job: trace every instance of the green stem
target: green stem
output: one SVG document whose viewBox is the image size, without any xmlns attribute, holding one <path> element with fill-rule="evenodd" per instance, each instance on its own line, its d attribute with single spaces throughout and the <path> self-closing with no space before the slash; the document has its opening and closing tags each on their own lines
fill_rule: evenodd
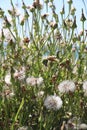
<svg viewBox="0 0 87 130">
<path fill-rule="evenodd" d="M 14 39 L 16 40 L 16 38 L 12 32 L 10 28 L 8 28 Z"/>
<path fill-rule="evenodd" d="M 84 39 L 84 20 L 82 23 L 83 35 L 83 44 L 85 42 Z"/>
<path fill-rule="evenodd" d="M 12 124 L 11 129 L 12 130 L 14 130 L 14 124 L 17 120 L 19 114 L 24 104 L 24 98 L 22 98 L 22 100 L 18 110 L 15 116 L 14 121 Z"/>
</svg>

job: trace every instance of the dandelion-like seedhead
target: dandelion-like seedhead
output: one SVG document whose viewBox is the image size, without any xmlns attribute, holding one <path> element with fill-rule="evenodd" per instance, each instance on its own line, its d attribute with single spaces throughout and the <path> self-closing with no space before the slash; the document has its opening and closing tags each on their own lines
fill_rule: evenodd
<svg viewBox="0 0 87 130">
<path fill-rule="evenodd" d="M 76 87 L 73 81 L 65 80 L 66 81 L 62 81 L 58 86 L 58 90 L 62 93 L 65 93 L 74 92 L 76 88 Z"/>
<path fill-rule="evenodd" d="M 37 95 L 39 97 L 37 98 L 42 98 L 44 95 L 44 91 L 39 91 Z"/>
<path fill-rule="evenodd" d="M 20 70 L 15 70 L 14 77 L 15 78 L 16 78 L 21 81 L 21 80 L 25 79 L 25 71 L 26 73 L 25 67 L 21 67 Z"/>
<path fill-rule="evenodd" d="M 55 95 L 50 95 L 52 96 L 47 96 L 47 97 L 44 102 L 44 106 L 48 109 L 58 110 L 62 107 L 62 103 L 63 103 L 60 97 Z"/>
<path fill-rule="evenodd" d="M 3 95 L 8 99 L 12 99 L 15 95 L 15 93 L 11 91 L 8 91 L 10 92 L 5 94 L 7 95 Z"/>
<path fill-rule="evenodd" d="M 72 117 L 74 118 L 70 118 L 67 123 L 66 125 L 65 123 L 65 128 L 68 129 L 69 129 L 72 130 L 70 129 L 75 130 L 86 130 L 87 128 L 87 124 L 81 122 L 81 119 L 78 117 Z"/>
<path fill-rule="evenodd" d="M 87 81 L 84 81 L 83 84 L 82 88 L 83 87 L 84 96 L 87 96 Z"/>
<path fill-rule="evenodd" d="M 21 126 L 23 127 L 18 128 L 18 130 L 28 130 L 28 127 L 26 126 Z"/>
<path fill-rule="evenodd" d="M 5 75 L 5 79 L 4 79 L 6 84 L 11 85 L 11 74 L 9 73 Z"/>
<path fill-rule="evenodd" d="M 87 124 L 83 123 L 79 125 L 79 129 L 84 130 L 86 130 L 87 128 Z"/>
<path fill-rule="evenodd" d="M 83 90 L 86 91 L 87 91 L 87 81 L 84 81 L 83 84 Z"/>
<path fill-rule="evenodd" d="M 37 79 L 37 85 L 41 85 L 43 83 L 43 79 L 44 78 L 40 77 L 38 78 Z"/>
<path fill-rule="evenodd" d="M 38 85 L 38 86 L 42 84 L 43 82 L 43 78 L 41 77 L 37 78 L 33 77 L 29 77 L 26 79 L 26 83 L 31 86 L 35 86 Z"/>
</svg>

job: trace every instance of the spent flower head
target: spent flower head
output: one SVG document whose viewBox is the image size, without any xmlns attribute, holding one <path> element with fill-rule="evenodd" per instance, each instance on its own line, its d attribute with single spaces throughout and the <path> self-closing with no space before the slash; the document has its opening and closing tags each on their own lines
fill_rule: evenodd
<svg viewBox="0 0 87 130">
<path fill-rule="evenodd" d="M 83 90 L 86 91 L 87 91 L 87 81 L 84 81 L 83 84 Z"/>
<path fill-rule="evenodd" d="M 11 85 L 11 74 L 9 73 L 5 75 L 5 79 L 4 79 L 6 84 Z"/>
<path fill-rule="evenodd" d="M 46 13 L 42 15 L 41 16 L 42 19 L 46 19 L 49 15 L 50 14 Z"/>
<path fill-rule="evenodd" d="M 42 98 L 44 95 L 44 91 L 39 91 L 37 95 L 39 97 L 37 98 Z"/>
<path fill-rule="evenodd" d="M 26 83 L 29 85 L 34 86 L 38 85 L 38 86 L 42 84 L 43 82 L 43 78 L 41 77 L 37 78 L 33 77 L 29 77 L 26 79 Z"/>
<path fill-rule="evenodd" d="M 84 81 L 83 84 L 82 88 L 83 86 L 84 96 L 87 96 L 87 81 Z"/>
<path fill-rule="evenodd" d="M 33 5 L 34 7 L 39 9 L 40 11 L 42 8 L 42 4 L 38 1 L 40 0 L 37 0 L 33 2 Z"/>
<path fill-rule="evenodd" d="M 20 16 L 20 10 L 19 12 L 18 8 L 13 8 L 10 10 L 8 10 L 9 14 L 15 17 L 16 15 L 17 17 Z"/>
<path fill-rule="evenodd" d="M 20 70 L 15 70 L 14 77 L 15 78 L 17 78 L 19 80 L 23 80 L 25 77 L 25 70 L 26 72 L 25 67 L 21 67 Z"/>
<path fill-rule="evenodd" d="M 71 0 L 67 0 L 68 3 L 71 4 L 74 2 Z"/>
<path fill-rule="evenodd" d="M 50 22 L 50 27 L 53 27 L 51 28 L 56 29 L 58 25 L 55 21 L 53 22 L 54 21 Z"/>
<path fill-rule="evenodd" d="M 87 128 L 87 124 L 83 123 L 79 125 L 79 129 L 82 130 L 86 130 Z"/>
<path fill-rule="evenodd" d="M 27 5 L 27 10 L 28 8 L 30 12 L 34 12 L 35 11 L 35 7 L 32 5 L 28 6 Z"/>
<path fill-rule="evenodd" d="M 61 93 L 65 93 L 74 92 L 76 88 L 76 87 L 73 81 L 65 80 L 63 81 L 58 85 L 58 89 Z"/>
<path fill-rule="evenodd" d="M 20 15 L 20 25 L 22 25 L 23 26 L 26 20 L 26 16 L 24 15 Z"/>
<path fill-rule="evenodd" d="M 65 22 L 64 20 L 66 27 L 67 25 L 67 29 L 68 28 L 72 27 L 73 23 L 72 19 L 65 19 Z"/>
<path fill-rule="evenodd" d="M 4 96 L 8 99 L 12 99 L 15 95 L 14 91 L 7 90 L 4 92 Z"/>
<path fill-rule="evenodd" d="M 26 126 L 21 126 L 23 127 L 18 128 L 18 130 L 28 130 L 28 127 Z"/>
<path fill-rule="evenodd" d="M 76 10 L 76 8 L 72 6 L 70 11 L 71 15 L 74 15 Z"/>
<path fill-rule="evenodd" d="M 52 96 L 47 96 L 44 102 L 44 106 L 48 109 L 59 110 L 62 106 L 62 101 L 60 97 L 55 95 L 50 95 Z"/>
</svg>

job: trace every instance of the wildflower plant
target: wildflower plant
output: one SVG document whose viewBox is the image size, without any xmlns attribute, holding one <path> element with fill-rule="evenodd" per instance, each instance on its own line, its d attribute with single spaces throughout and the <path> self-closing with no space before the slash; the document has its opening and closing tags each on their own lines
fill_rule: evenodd
<svg viewBox="0 0 87 130">
<path fill-rule="evenodd" d="M 32 1 L 32 5 L 26 5 L 24 0 L 22 0 L 22 8 L 21 6 L 22 13 L 17 9 L 12 0 L 10 0 L 11 5 L 11 9 L 8 10 L 7 16 L 5 12 L 1 7 L 0 10 L 0 17 L 2 26 L 0 30 L 0 129 L 3 130 L 48 130 L 69 129 L 87 128 L 87 118 L 86 114 L 87 110 L 87 57 L 87 45 L 86 40 L 87 32 L 84 25 L 86 21 L 86 17 L 83 10 L 81 15 L 82 31 L 77 33 L 78 28 L 76 12 L 76 7 L 73 6 L 73 0 L 67 0 L 68 10 L 68 14 L 66 14 L 66 6 L 64 4 L 59 14 L 56 11 L 56 7 L 53 0 L 44 0 L 42 5 L 41 0 Z M 59 18 L 60 15 L 61 21 Z M 75 122 L 72 120 L 75 119 Z"/>
</svg>

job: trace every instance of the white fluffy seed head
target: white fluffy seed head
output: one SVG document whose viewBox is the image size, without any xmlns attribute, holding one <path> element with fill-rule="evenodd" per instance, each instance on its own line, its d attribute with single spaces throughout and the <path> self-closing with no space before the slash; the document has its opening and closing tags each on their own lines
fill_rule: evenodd
<svg viewBox="0 0 87 130">
<path fill-rule="evenodd" d="M 87 91 L 87 81 L 84 81 L 83 84 L 83 90 L 86 91 Z"/>
<path fill-rule="evenodd" d="M 73 81 L 65 80 L 66 81 L 62 81 L 58 86 L 58 90 L 62 93 L 74 92 L 76 88 L 76 87 Z"/>
<path fill-rule="evenodd" d="M 87 81 L 84 81 L 83 84 L 82 88 L 83 87 L 84 96 L 87 96 Z"/>
<path fill-rule="evenodd" d="M 21 126 L 23 127 L 18 128 L 18 130 L 28 130 L 28 127 L 26 126 Z"/>
<path fill-rule="evenodd" d="M 39 85 L 43 83 L 43 79 L 44 78 L 40 77 L 38 78 L 37 79 L 37 84 Z"/>
<path fill-rule="evenodd" d="M 34 86 L 38 85 L 38 86 L 42 84 L 43 82 L 43 78 L 41 77 L 37 78 L 33 77 L 29 77 L 26 79 L 26 83 L 29 85 Z"/>
<path fill-rule="evenodd" d="M 50 95 L 52 96 L 47 96 L 47 97 L 44 102 L 44 106 L 48 109 L 59 110 L 62 106 L 62 101 L 60 97 L 55 95 Z"/>
<path fill-rule="evenodd" d="M 10 92 L 10 93 L 6 95 L 7 99 L 10 99 L 14 97 L 15 95 L 15 93 L 14 92 Z"/>
<path fill-rule="evenodd" d="M 29 77 L 26 79 L 26 83 L 31 86 L 35 86 L 36 84 L 36 79 L 33 77 Z"/>
<path fill-rule="evenodd" d="M 44 91 L 39 91 L 37 95 L 39 97 L 37 98 L 42 98 L 44 95 Z"/>
<path fill-rule="evenodd" d="M 87 129 L 87 124 L 81 123 L 83 124 L 80 124 L 79 128 L 83 130 Z"/>
<path fill-rule="evenodd" d="M 18 71 L 19 70 L 15 70 L 14 77 L 15 78 L 16 78 L 21 81 L 25 79 L 25 71 L 26 73 L 25 67 L 20 67 L 22 68 Z"/>
<path fill-rule="evenodd" d="M 9 85 L 11 85 L 11 74 L 10 73 L 6 75 L 5 78 L 5 83 Z"/>
</svg>

